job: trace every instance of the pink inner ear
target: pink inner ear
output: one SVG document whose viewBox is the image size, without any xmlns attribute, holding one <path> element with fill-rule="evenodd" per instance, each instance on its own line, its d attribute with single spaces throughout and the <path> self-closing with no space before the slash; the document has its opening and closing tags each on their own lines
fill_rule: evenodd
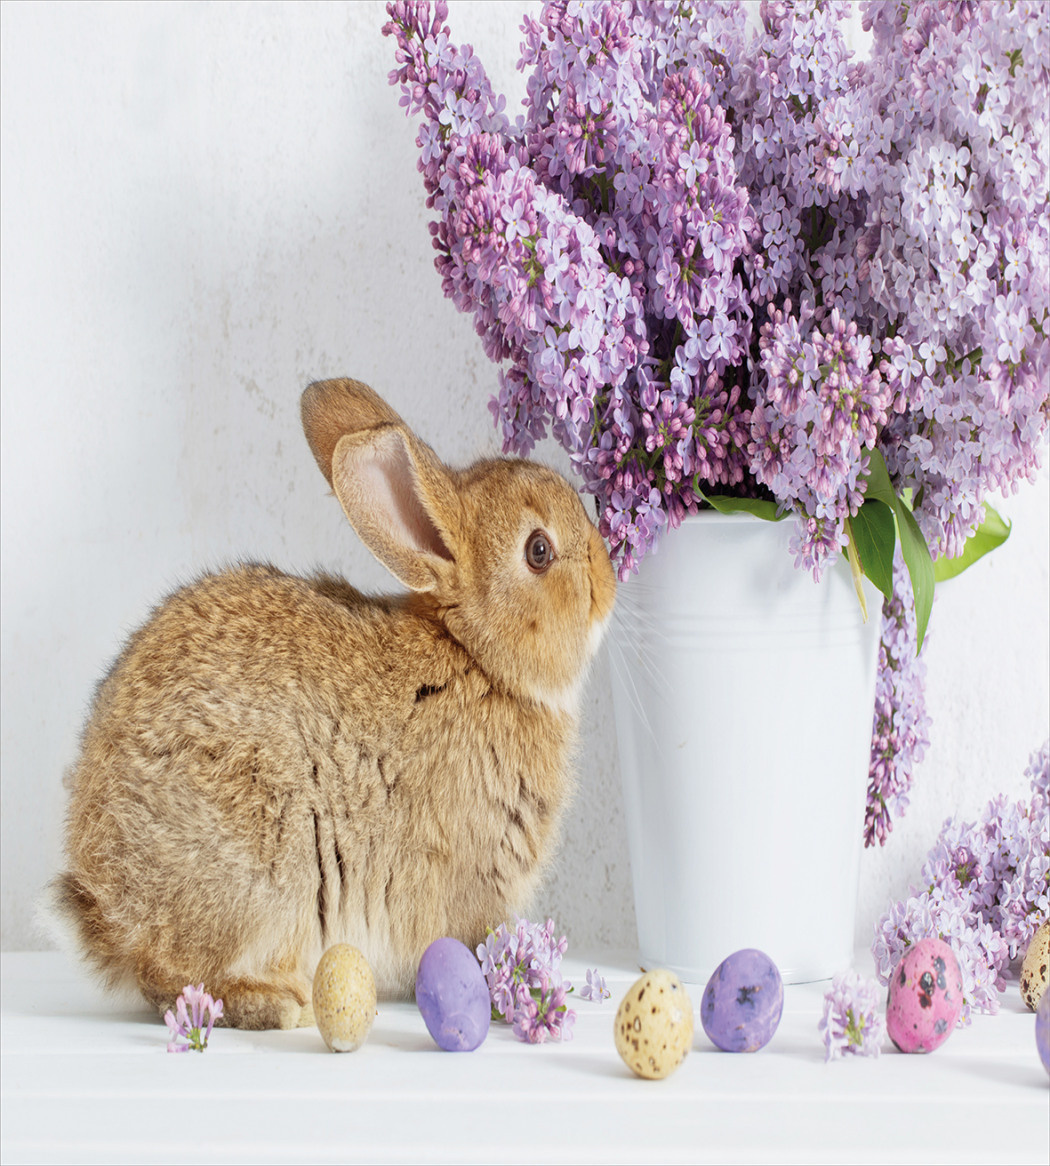
<svg viewBox="0 0 1050 1166">
<path fill-rule="evenodd" d="M 419 494 L 419 484 L 414 465 L 402 441 L 392 429 L 388 435 L 375 443 L 370 457 L 363 458 L 359 466 L 358 479 L 359 487 L 375 515 L 386 515 L 391 534 L 406 547 L 451 561 L 453 557 L 437 528 L 422 505 Z"/>
</svg>

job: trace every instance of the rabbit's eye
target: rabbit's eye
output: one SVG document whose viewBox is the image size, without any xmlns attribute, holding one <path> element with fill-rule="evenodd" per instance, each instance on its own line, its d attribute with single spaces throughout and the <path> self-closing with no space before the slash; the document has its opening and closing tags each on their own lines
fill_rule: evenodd
<svg viewBox="0 0 1050 1166">
<path fill-rule="evenodd" d="M 543 530 L 535 530 L 529 537 L 525 546 L 525 556 L 528 567 L 535 573 L 542 574 L 547 570 L 555 558 L 554 551 L 549 538 Z"/>
</svg>

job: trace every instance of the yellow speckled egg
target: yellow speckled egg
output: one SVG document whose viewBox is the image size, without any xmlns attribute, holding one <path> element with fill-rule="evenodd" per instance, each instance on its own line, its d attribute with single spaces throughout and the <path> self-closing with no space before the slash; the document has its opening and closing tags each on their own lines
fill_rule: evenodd
<svg viewBox="0 0 1050 1166">
<path fill-rule="evenodd" d="M 374 976 L 368 963 L 359 950 L 347 944 L 337 944 L 328 949 L 321 958 L 313 977 L 312 1004 L 316 1024 L 327 1046 L 334 1052 L 351 1052 L 357 1050 L 367 1038 L 375 1018 L 377 997 Z"/>
<path fill-rule="evenodd" d="M 669 970 L 657 969 L 647 973 L 635 982 L 620 1002 L 615 1019 L 615 1039 L 617 1051 L 631 1070 L 639 1076 L 650 1079 L 665 1078 L 677 1068 L 691 1048 L 694 1030 L 692 1003 L 681 981 Z"/>
<path fill-rule="evenodd" d="M 1044 922 L 1032 938 L 1023 961 L 1020 976 L 1020 990 L 1023 1001 L 1030 1010 L 1036 1010 L 1048 984 L 1048 968 L 1050 968 L 1050 922 Z"/>
</svg>

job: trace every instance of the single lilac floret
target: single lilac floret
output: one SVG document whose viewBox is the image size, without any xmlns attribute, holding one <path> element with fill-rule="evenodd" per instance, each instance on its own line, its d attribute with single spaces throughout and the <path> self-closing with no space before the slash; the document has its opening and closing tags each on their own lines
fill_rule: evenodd
<svg viewBox="0 0 1050 1166">
<path fill-rule="evenodd" d="M 193 1050 L 203 1052 L 207 1047 L 214 1023 L 223 1016 L 223 1004 L 221 999 L 215 1000 L 204 991 L 204 985 L 187 985 L 177 999 L 174 1013 L 169 1009 L 164 1016 L 171 1038 L 166 1051 L 179 1053 Z"/>
<path fill-rule="evenodd" d="M 586 970 L 586 983 L 581 989 L 579 995 L 581 999 L 592 1001 L 599 1003 L 610 997 L 611 993 L 607 987 L 605 979 L 599 972 L 598 968 Z"/>
</svg>

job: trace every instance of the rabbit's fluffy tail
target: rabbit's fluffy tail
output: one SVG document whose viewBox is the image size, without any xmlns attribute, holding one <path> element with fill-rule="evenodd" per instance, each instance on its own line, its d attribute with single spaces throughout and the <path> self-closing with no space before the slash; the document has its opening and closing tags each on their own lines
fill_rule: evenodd
<svg viewBox="0 0 1050 1166">
<path fill-rule="evenodd" d="M 125 961 L 113 946 L 111 929 L 96 898 L 77 876 L 65 871 L 50 882 L 37 902 L 34 917 L 35 929 L 61 951 L 79 960 L 87 959 L 94 971 L 102 977 L 107 987 L 115 989 L 125 988 L 134 992 L 135 984 Z"/>
<path fill-rule="evenodd" d="M 36 929 L 51 939 L 64 952 L 87 963 L 109 989 L 125 997 L 127 1003 L 141 1006 L 143 999 L 161 1014 L 175 1006 L 176 998 L 185 983 L 195 981 L 200 972 L 135 960 L 116 943 L 118 931 L 106 916 L 97 898 L 79 877 L 67 871 L 54 878 L 37 904 L 35 917 Z M 253 978 L 226 974 L 209 978 L 209 989 L 225 1003 L 221 1025 L 250 1029 L 290 1028 L 313 1024 L 310 980 L 293 971 L 270 968 L 265 976 Z"/>
</svg>

